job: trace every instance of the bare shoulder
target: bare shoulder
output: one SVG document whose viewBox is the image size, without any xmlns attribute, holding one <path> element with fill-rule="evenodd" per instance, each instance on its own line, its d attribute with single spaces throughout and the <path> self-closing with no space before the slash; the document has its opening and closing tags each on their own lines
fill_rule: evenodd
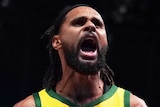
<svg viewBox="0 0 160 107">
<path fill-rule="evenodd" d="M 31 95 L 27 97 L 14 105 L 13 107 L 35 107 L 35 104 L 34 99 L 32 95 Z"/>
<path fill-rule="evenodd" d="M 149 107 L 145 104 L 147 103 L 141 98 L 140 98 L 137 96 L 131 93 L 130 100 L 130 106 L 133 107 Z"/>
</svg>

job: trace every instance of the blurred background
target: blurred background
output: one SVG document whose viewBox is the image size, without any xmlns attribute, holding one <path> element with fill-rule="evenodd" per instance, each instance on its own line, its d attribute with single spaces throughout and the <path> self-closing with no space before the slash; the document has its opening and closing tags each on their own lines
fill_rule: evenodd
<svg viewBox="0 0 160 107">
<path fill-rule="evenodd" d="M 108 64 L 113 70 L 115 74 L 115 80 L 118 85 L 127 89 L 131 91 L 145 100 L 149 107 L 157 107 L 159 103 L 160 96 L 158 87 L 160 86 L 159 76 L 160 66 L 159 59 L 160 61 L 160 34 L 160 22 L 159 7 L 158 0 L 105 0 L 101 1 L 99 0 L 89 1 L 85 0 L 85 2 L 81 0 L 78 1 L 74 0 L 60 0 L 56 1 L 50 0 L 1 0 L 0 3 L 0 86 L 0 107 L 12 107 L 15 103 L 24 98 L 32 93 L 41 89 L 42 87 L 42 78 L 48 67 L 49 63 L 48 51 L 46 47 L 47 43 L 47 39 L 41 39 L 42 35 L 45 31 L 52 23 L 55 17 L 58 13 L 60 9 L 67 5 L 77 3 L 84 3 L 90 4 L 98 8 L 102 13 L 106 21 L 107 27 L 110 43 L 107 59 Z"/>
</svg>

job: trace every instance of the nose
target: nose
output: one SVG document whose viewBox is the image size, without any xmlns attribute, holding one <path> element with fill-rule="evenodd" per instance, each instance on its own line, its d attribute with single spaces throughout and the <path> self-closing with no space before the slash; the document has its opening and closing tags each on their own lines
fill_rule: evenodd
<svg viewBox="0 0 160 107">
<path fill-rule="evenodd" d="M 95 32 L 96 29 L 94 23 L 93 23 L 90 21 L 88 21 L 85 25 L 85 26 L 84 30 L 86 31 L 93 32 L 91 31 Z"/>
</svg>

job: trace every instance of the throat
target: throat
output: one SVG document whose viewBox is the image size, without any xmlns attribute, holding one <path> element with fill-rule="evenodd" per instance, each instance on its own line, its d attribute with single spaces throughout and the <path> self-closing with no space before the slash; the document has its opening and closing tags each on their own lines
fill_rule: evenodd
<svg viewBox="0 0 160 107">
<path fill-rule="evenodd" d="M 88 88 L 89 89 L 79 89 L 74 92 L 73 91 L 69 91 L 73 93 L 68 93 L 67 96 L 68 99 L 75 103 L 80 105 L 84 105 L 90 102 L 94 101 L 103 95 L 103 89 L 102 89 L 98 87 L 98 88 L 92 91 L 92 90 Z M 96 90 L 98 91 L 95 91 Z"/>
<path fill-rule="evenodd" d="M 67 99 L 79 105 L 84 105 L 90 102 L 94 101 L 98 98 L 102 96 L 104 91 L 103 92 L 104 85 L 103 81 L 101 79 L 99 74 L 97 75 L 98 74 L 92 75 L 82 75 L 76 72 L 75 72 L 71 74 L 67 77 L 69 78 L 63 79 L 57 84 L 56 88 L 56 92 Z"/>
<path fill-rule="evenodd" d="M 78 104 L 79 105 L 84 105 L 90 102 L 94 101 L 103 95 L 104 89 L 103 90 L 103 85 L 102 83 L 97 85 L 93 86 L 90 84 L 83 84 L 79 83 L 80 85 L 75 86 L 73 85 L 69 87 L 72 87 L 67 89 L 67 87 L 63 90 L 60 92 L 58 93 L 62 96 L 68 99 L 74 103 Z"/>
</svg>

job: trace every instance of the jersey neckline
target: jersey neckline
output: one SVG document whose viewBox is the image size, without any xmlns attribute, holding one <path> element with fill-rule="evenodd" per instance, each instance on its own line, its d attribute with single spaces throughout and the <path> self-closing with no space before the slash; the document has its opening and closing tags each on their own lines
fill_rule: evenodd
<svg viewBox="0 0 160 107">
<path fill-rule="evenodd" d="M 111 88 L 100 97 L 94 101 L 90 102 L 89 103 L 82 106 L 80 107 L 92 107 L 96 105 L 105 100 L 109 99 L 111 96 L 112 98 L 112 96 L 116 91 L 118 88 L 116 85 L 112 85 Z M 47 94 L 56 99 L 57 99 L 62 102 L 66 104 L 71 107 L 77 107 L 81 106 L 77 104 L 62 96 L 54 91 L 54 90 L 51 89 L 47 90 L 46 88 L 46 92 L 49 93 Z"/>
</svg>

